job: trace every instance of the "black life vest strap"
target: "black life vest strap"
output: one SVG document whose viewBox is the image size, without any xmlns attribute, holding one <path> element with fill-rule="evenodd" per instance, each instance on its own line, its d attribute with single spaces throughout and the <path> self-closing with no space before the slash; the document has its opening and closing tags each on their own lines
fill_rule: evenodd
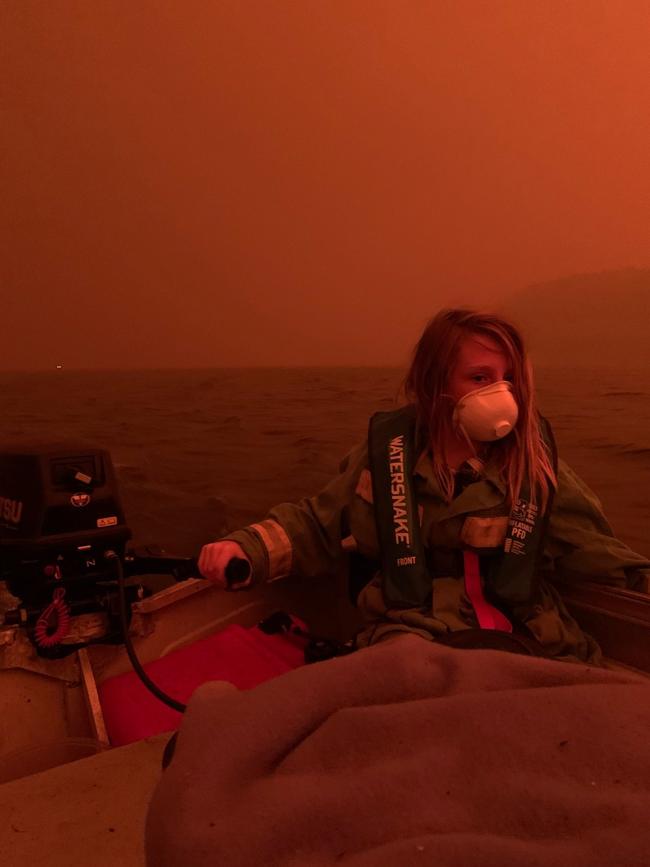
<svg viewBox="0 0 650 867">
<path fill-rule="evenodd" d="M 534 508 L 530 501 L 530 482 L 526 476 L 522 483 L 518 501 L 511 509 L 501 562 L 492 575 L 491 586 L 498 596 L 512 605 L 527 602 L 537 594 L 539 570 L 543 553 L 543 542 L 548 528 L 555 492 L 553 487 L 549 486 L 549 496 L 546 509 L 543 515 L 539 515 L 540 505 L 539 498 Z M 540 433 L 550 450 L 554 472 L 557 479 L 558 465 L 557 446 L 548 420 L 540 416 Z"/>
<path fill-rule="evenodd" d="M 415 461 L 415 413 L 399 410 L 375 413 L 370 420 L 368 437 L 375 513 L 382 564 L 384 596 L 388 604 L 401 607 L 420 607 L 431 589 L 431 578 L 427 569 L 420 531 L 417 504 L 412 478 Z"/>
</svg>

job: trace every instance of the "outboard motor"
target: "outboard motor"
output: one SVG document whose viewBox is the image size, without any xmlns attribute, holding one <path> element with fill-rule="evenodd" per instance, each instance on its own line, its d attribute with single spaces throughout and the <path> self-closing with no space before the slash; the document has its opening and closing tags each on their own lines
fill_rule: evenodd
<svg viewBox="0 0 650 867">
<path fill-rule="evenodd" d="M 169 557 L 158 547 L 131 550 L 126 547 L 132 535 L 125 521 L 112 462 L 108 451 L 83 445 L 38 444 L 1 449 L 0 454 L 0 580 L 4 580 L 10 593 L 20 601 L 19 607 L 5 613 L 4 624 L 24 626 L 40 655 L 57 658 L 96 641 L 118 643 L 123 640 L 120 623 L 117 575 L 109 554 L 123 562 L 125 577 L 140 574 L 171 574 L 178 581 L 198 574 L 194 558 Z M 103 615 L 101 624 L 85 630 L 75 638 L 70 634 L 72 618 L 93 613 Z M 125 591 L 128 603 L 149 594 L 143 586 L 126 585 Z"/>
<path fill-rule="evenodd" d="M 182 714 L 186 705 L 162 691 L 149 677 L 138 660 L 129 633 L 132 602 L 151 594 L 142 584 L 127 583 L 130 576 L 168 574 L 178 581 L 200 575 L 195 558 L 170 556 L 159 546 L 131 549 L 126 546 L 132 535 L 126 524 L 109 451 L 82 445 L 43 444 L 0 449 L 0 577 L 20 605 L 0 615 L 0 627 L 24 627 L 39 656 L 58 659 L 92 643 L 123 644 L 138 677 L 158 699 Z M 282 612 L 258 624 L 262 633 L 291 632 L 311 642 L 305 647 L 305 661 L 316 661 L 352 651 L 352 646 L 335 646 L 334 642 L 308 634 L 300 622 Z M 233 590 L 248 576 L 249 561 L 234 557 L 225 568 L 226 586 Z"/>
</svg>

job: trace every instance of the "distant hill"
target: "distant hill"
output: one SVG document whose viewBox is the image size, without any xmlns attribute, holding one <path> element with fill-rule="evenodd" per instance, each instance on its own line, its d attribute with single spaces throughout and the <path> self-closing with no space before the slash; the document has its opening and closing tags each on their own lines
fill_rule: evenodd
<svg viewBox="0 0 650 867">
<path fill-rule="evenodd" d="M 560 367 L 569 364 L 582 367 L 605 366 L 650 367 L 650 269 L 629 269 L 577 275 L 550 282 L 530 285 L 508 297 L 498 307 L 519 325 L 527 338 L 530 351 L 535 364 Z"/>
</svg>

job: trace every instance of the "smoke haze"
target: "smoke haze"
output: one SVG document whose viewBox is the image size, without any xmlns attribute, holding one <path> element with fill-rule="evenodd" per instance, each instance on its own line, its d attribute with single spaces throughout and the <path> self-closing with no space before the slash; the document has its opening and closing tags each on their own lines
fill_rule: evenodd
<svg viewBox="0 0 650 867">
<path fill-rule="evenodd" d="M 4 369 L 182 367 L 402 364 L 425 321 L 443 304 L 501 305 L 516 291 L 568 277 L 612 272 L 602 286 L 604 323 L 615 330 L 627 316 L 636 329 L 634 306 L 613 321 L 607 306 L 623 269 L 649 269 L 649 214 L 647 1 L 582 0 L 566 3 L 459 0 L 449 3 L 335 1 L 324 3 L 260 2 L 106 2 L 6 0 L 2 25 L 5 47 L 2 195 L 3 239 L 0 332 Z M 577 308 L 590 302 L 584 282 L 573 287 Z M 577 320 L 571 334 L 588 333 L 594 322 Z M 528 308 L 522 294 L 517 311 L 525 319 Z"/>
</svg>

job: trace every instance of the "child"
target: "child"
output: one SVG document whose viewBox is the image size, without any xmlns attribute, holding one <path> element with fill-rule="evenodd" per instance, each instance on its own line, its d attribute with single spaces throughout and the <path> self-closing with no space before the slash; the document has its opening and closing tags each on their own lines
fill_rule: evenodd
<svg viewBox="0 0 650 867">
<path fill-rule="evenodd" d="M 249 563 L 250 574 L 240 587 L 293 575 L 307 578 L 336 571 L 351 549 L 371 567 L 371 576 L 357 597 L 366 624 L 355 640 L 359 648 L 407 631 L 432 640 L 448 641 L 466 630 L 489 630 L 492 636 L 519 636 L 539 653 L 563 660 L 603 665 L 601 650 L 568 613 L 553 582 L 586 580 L 646 591 L 650 562 L 615 538 L 596 496 L 557 454 L 550 425 L 537 409 L 531 364 L 518 328 L 499 316 L 463 309 L 445 309 L 428 323 L 416 346 L 403 384 L 406 404 L 398 410 L 373 416 L 369 443 L 363 440 L 342 461 L 339 474 L 317 496 L 275 506 L 263 520 L 203 547 L 199 560 L 201 575 L 225 587 L 225 568 L 233 557 Z"/>
</svg>

